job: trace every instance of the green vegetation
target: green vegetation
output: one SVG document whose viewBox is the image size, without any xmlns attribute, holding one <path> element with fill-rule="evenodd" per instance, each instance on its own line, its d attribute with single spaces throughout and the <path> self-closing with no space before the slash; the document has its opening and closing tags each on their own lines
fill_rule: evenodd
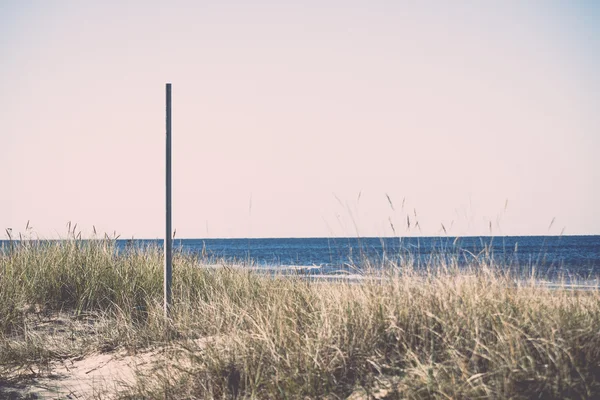
<svg viewBox="0 0 600 400">
<path fill-rule="evenodd" d="M 54 242 L 20 241 L 0 252 L 0 386 L 23 373 L 37 373 L 54 360 L 125 349 L 136 352 L 168 346 L 177 351 L 180 368 L 165 366 L 149 376 L 140 376 L 136 384 L 118 395 L 122 398 L 315 398 L 520 398 L 600 398 L 600 290 L 550 289 L 536 286 L 533 280 L 516 280 L 491 261 L 478 263 L 460 271 L 454 264 L 433 266 L 426 272 L 418 272 L 410 265 L 387 265 L 364 276 L 360 284 L 342 281 L 310 281 L 300 277 L 266 276 L 226 264 L 207 266 L 192 256 L 175 254 L 172 320 L 162 319 L 162 254 L 159 248 L 117 250 L 112 239 L 84 241 L 73 239 Z M 60 313 L 70 321 L 61 336 L 45 323 Z"/>
</svg>

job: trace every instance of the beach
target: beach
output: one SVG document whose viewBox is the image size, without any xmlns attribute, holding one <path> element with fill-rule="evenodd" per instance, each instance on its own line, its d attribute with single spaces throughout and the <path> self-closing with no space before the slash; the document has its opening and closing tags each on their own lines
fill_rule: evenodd
<svg viewBox="0 0 600 400">
<path fill-rule="evenodd" d="M 310 280 L 301 274 L 268 274 L 225 262 L 206 264 L 186 253 L 175 253 L 171 318 L 165 319 L 162 307 L 162 250 L 145 248 L 119 253 L 113 240 L 84 241 L 70 238 L 64 241 L 19 243 L 0 255 L 0 349 L 0 397 L 11 398 L 232 398 L 350 398 L 354 399 L 433 398 L 525 398 L 542 393 L 544 398 L 591 398 L 600 394 L 600 293 L 597 284 L 581 289 L 563 281 L 540 286 L 540 279 L 518 279 L 489 260 L 463 269 L 449 263 L 424 272 L 407 265 L 382 265 L 378 271 Z"/>
</svg>

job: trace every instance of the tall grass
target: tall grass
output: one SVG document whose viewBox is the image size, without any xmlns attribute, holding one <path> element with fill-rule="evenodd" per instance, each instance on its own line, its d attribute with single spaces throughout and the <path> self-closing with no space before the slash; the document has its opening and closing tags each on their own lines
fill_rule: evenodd
<svg viewBox="0 0 600 400">
<path fill-rule="evenodd" d="M 26 341 L 28 318 L 34 313 L 63 311 L 76 315 L 100 315 L 105 322 L 96 345 L 138 347 L 169 342 L 180 351 L 181 369 L 174 375 L 165 370 L 141 381 L 122 398 L 192 398 L 344 398 L 352 394 L 384 398 L 600 398 L 600 290 L 555 290 L 536 286 L 534 280 L 517 279 L 490 259 L 463 269 L 446 260 L 424 272 L 414 269 L 409 257 L 402 265 L 390 264 L 366 274 L 359 284 L 346 281 L 317 281 L 291 276 L 266 276 L 229 265 L 207 267 L 192 256 L 177 253 L 174 262 L 172 320 L 162 319 L 162 251 L 158 248 L 131 248 L 119 252 L 112 240 L 71 240 L 51 242 L 17 242 L 0 254 L 0 328 L 3 353 L 0 363 L 14 363 L 20 350 L 16 343 Z"/>
</svg>

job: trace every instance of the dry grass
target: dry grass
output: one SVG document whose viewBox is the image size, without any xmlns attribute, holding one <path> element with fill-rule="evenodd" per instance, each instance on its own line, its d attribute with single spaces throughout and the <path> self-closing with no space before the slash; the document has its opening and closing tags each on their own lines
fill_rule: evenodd
<svg viewBox="0 0 600 400">
<path fill-rule="evenodd" d="M 171 321 L 162 319 L 162 252 L 156 248 L 117 250 L 112 240 L 83 241 L 75 239 L 53 242 L 16 242 L 0 256 L 0 382 L 17 368 L 35 369 L 53 360 L 120 348 L 133 350 L 170 343 L 180 351 L 180 368 L 175 372 L 166 369 L 143 379 L 119 396 L 123 398 L 339 398 L 491 398 L 600 398 L 600 290 L 580 291 L 537 287 L 532 280 L 516 280 L 490 260 L 461 270 L 453 264 L 435 265 L 424 273 L 415 270 L 409 261 L 402 265 L 386 265 L 366 276 L 360 283 L 311 281 L 299 277 L 267 276 L 233 267 L 203 268 L 200 260 L 178 253 L 174 259 L 173 313 Z M 46 317 L 60 311 L 70 317 L 62 336 L 39 329 Z M 50 342 L 49 337 L 69 337 L 74 339 Z"/>
</svg>

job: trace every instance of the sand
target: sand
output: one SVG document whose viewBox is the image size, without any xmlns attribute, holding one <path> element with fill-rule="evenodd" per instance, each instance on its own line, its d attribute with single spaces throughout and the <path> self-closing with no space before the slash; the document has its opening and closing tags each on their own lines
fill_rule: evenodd
<svg viewBox="0 0 600 400">
<path fill-rule="evenodd" d="M 129 355 L 123 351 L 104 354 L 99 353 L 91 354 L 79 359 L 69 359 L 51 363 L 44 371 L 36 371 L 32 369 L 29 374 L 19 371 L 13 374 L 13 378 L 0 389 L 0 398 L 9 398 L 54 399 L 58 398 L 77 399 L 83 399 L 94 398 L 102 394 L 102 398 L 113 398 L 117 392 L 135 384 L 136 374 L 147 374 L 160 363 L 162 350 L 155 350 L 135 355 Z"/>
</svg>

